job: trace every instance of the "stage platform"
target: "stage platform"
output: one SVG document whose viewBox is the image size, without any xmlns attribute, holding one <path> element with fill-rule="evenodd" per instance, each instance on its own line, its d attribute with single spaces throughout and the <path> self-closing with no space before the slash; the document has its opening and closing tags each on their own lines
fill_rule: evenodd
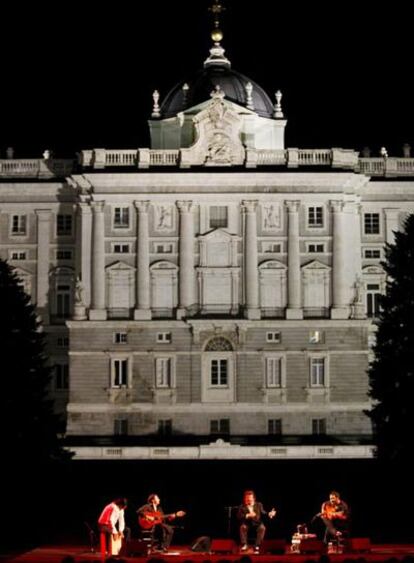
<svg viewBox="0 0 414 563">
<path fill-rule="evenodd" d="M 172 546 L 167 554 L 161 554 L 155 553 L 148 556 L 118 556 L 118 560 L 129 562 L 145 563 L 150 560 L 168 563 L 176 562 L 181 563 L 193 561 L 197 563 L 208 562 L 217 563 L 224 560 L 234 562 L 247 555 L 253 562 L 262 563 L 303 563 L 310 560 L 317 561 L 323 553 L 319 552 L 300 554 L 290 552 L 290 544 L 287 544 L 285 553 L 277 554 L 255 554 L 250 550 L 246 553 L 201 553 L 193 552 L 188 546 Z M 0 561 L 43 563 L 61 563 L 65 557 L 72 557 L 68 561 L 79 563 L 93 561 L 97 562 L 104 561 L 97 552 L 92 552 L 88 546 L 74 545 L 50 545 L 33 549 L 23 553 L 0 556 Z M 335 563 L 341 563 L 346 560 L 374 562 L 386 561 L 391 559 L 400 561 L 407 557 L 414 558 L 414 544 L 371 544 L 369 551 L 350 551 L 340 554 L 328 554 L 329 560 Z"/>
</svg>

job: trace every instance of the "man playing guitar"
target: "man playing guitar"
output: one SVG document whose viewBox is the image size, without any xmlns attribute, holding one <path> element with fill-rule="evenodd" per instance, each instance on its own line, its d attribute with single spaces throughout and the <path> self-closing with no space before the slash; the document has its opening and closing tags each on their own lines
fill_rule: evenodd
<svg viewBox="0 0 414 563">
<path fill-rule="evenodd" d="M 153 493 L 148 496 L 147 503 L 137 510 L 139 526 L 143 529 L 150 529 L 156 527 L 161 530 L 161 543 L 160 550 L 167 553 L 171 543 L 174 531 L 173 527 L 165 522 L 165 520 L 172 520 L 177 517 L 181 517 L 185 515 L 185 512 L 179 511 L 169 514 L 164 514 L 163 510 L 160 504 L 160 499 L 158 495 Z"/>
<path fill-rule="evenodd" d="M 337 539 L 343 535 L 343 533 L 347 531 L 349 526 L 349 507 L 340 497 L 339 493 L 332 490 L 329 496 L 329 501 L 326 501 L 322 504 L 320 516 L 326 527 L 324 541 L 327 544 L 333 538 Z"/>
</svg>

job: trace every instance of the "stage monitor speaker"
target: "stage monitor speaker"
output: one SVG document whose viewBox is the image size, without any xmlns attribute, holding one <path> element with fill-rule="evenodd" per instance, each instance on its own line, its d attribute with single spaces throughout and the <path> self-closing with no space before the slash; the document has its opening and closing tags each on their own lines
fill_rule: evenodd
<svg viewBox="0 0 414 563">
<path fill-rule="evenodd" d="M 324 544 L 321 540 L 310 538 L 306 539 L 303 539 L 300 544 L 300 553 L 310 554 L 311 553 L 316 553 L 321 554 L 326 552 L 326 548 Z"/>
<path fill-rule="evenodd" d="M 195 552 L 200 552 L 209 553 L 212 549 L 212 545 L 211 538 L 208 536 L 200 536 L 195 540 L 191 546 L 191 550 Z"/>
<path fill-rule="evenodd" d="M 237 546 L 234 540 L 230 539 L 213 539 L 211 545 L 211 551 L 214 553 L 237 553 Z"/>
<path fill-rule="evenodd" d="M 286 550 L 286 541 L 283 539 L 264 539 L 260 549 L 261 553 L 278 554 L 284 554 Z"/>
<path fill-rule="evenodd" d="M 346 540 L 346 544 L 348 548 L 350 551 L 359 552 L 366 552 L 370 551 L 371 547 L 370 538 L 366 537 L 362 537 L 364 538 L 350 538 Z"/>
</svg>

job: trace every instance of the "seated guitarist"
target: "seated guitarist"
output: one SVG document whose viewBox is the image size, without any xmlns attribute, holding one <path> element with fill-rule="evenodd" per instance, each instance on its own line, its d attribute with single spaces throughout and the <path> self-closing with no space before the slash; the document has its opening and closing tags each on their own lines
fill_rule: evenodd
<svg viewBox="0 0 414 563">
<path fill-rule="evenodd" d="M 349 532 L 350 512 L 347 503 L 342 500 L 339 493 L 335 491 L 331 491 L 329 497 L 329 501 L 326 501 L 322 504 L 320 516 L 325 525 L 324 543 L 328 544 L 332 539 L 337 540 Z"/>
<path fill-rule="evenodd" d="M 174 531 L 173 527 L 165 522 L 165 520 L 172 520 L 178 517 L 184 516 L 185 512 L 181 511 L 170 514 L 164 514 L 163 510 L 160 504 L 160 499 L 158 495 L 154 493 L 149 495 L 146 504 L 140 507 L 137 511 L 139 525 L 144 529 L 149 529 L 153 528 L 161 530 L 161 543 L 160 550 L 167 553 L 172 540 Z"/>
</svg>

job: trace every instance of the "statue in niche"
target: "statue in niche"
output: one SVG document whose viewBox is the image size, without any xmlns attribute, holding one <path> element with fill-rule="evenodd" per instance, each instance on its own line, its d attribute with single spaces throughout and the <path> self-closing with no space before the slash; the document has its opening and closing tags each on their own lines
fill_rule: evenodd
<svg viewBox="0 0 414 563">
<path fill-rule="evenodd" d="M 172 211 L 170 207 L 166 206 L 160 206 L 158 209 L 158 219 L 157 228 L 160 229 L 170 229 L 172 226 Z"/>
<path fill-rule="evenodd" d="M 279 223 L 277 210 L 275 209 L 274 205 L 272 205 L 264 207 L 264 228 L 267 229 L 273 229 L 277 228 Z"/>
<path fill-rule="evenodd" d="M 84 301 L 83 297 L 84 291 L 84 287 L 82 283 L 79 274 L 76 279 L 75 286 L 75 305 L 85 306 L 84 305 Z"/>
<path fill-rule="evenodd" d="M 215 133 L 211 142 L 208 147 L 207 160 L 212 162 L 221 163 L 231 163 L 231 150 L 229 145 L 226 136 L 220 133 Z"/>
</svg>

